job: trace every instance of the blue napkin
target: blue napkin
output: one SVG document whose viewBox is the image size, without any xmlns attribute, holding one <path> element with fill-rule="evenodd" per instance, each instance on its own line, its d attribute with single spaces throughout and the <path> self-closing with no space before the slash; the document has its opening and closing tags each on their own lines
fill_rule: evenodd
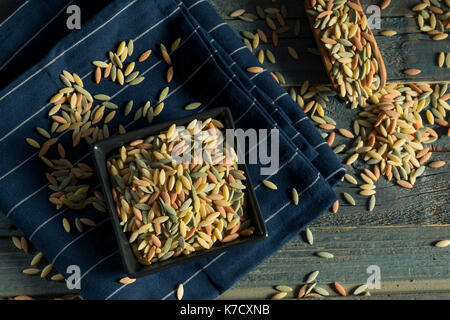
<svg viewBox="0 0 450 320">
<path fill-rule="evenodd" d="M 81 21 L 81 26 L 105 6 L 111 0 L 98 0 L 94 1 L 80 0 L 73 1 L 67 0 L 54 0 L 50 1 L 34 0 L 26 0 L 6 19 L 0 23 L 0 41 L 9 45 L 3 46 L 0 52 L 0 90 L 43 58 L 50 48 L 65 36 L 73 31 L 66 27 L 66 21 L 69 16 L 66 12 L 68 7 L 72 5 L 77 5 L 82 8 Z"/>
<path fill-rule="evenodd" d="M 308 224 L 320 216 L 337 198 L 332 188 L 343 176 L 344 170 L 328 146 L 302 111 L 266 70 L 255 75 L 245 71 L 248 67 L 259 65 L 257 59 L 249 52 L 227 24 L 221 19 L 206 0 L 137 0 L 129 1 L 117 0 L 111 2 L 78 30 L 69 33 L 51 47 L 42 59 L 0 91 L 0 112 L 5 120 L 0 129 L 0 208 L 9 218 L 63 275 L 71 264 L 81 268 L 80 294 L 86 299 L 174 299 L 174 290 L 181 282 L 185 286 L 185 299 L 213 299 L 231 287 L 234 283 L 282 246 Z M 171 91 L 163 111 L 154 122 L 168 121 L 200 111 L 187 111 L 182 107 L 193 101 L 202 101 L 202 110 L 219 106 L 230 106 L 237 128 L 273 129 L 278 127 L 280 134 L 280 170 L 271 176 L 260 176 L 261 165 L 249 165 L 250 174 L 270 236 L 262 242 L 208 257 L 139 279 L 131 284 L 121 284 L 117 281 L 124 276 L 119 255 L 108 216 L 91 208 L 79 212 L 65 209 L 57 210 L 47 199 L 50 193 L 44 173 L 47 169 L 38 158 L 37 152 L 25 144 L 24 137 L 30 137 L 45 142 L 34 130 L 35 126 L 48 128 L 49 122 L 46 115 L 50 107 L 47 100 L 62 87 L 58 77 L 62 69 L 78 73 L 90 92 L 114 95 L 112 101 L 121 106 L 132 98 L 138 105 L 148 100 L 156 102 L 161 89 L 166 86 L 164 76 L 167 66 L 161 59 L 158 48 L 160 43 L 170 44 L 178 37 L 183 38 L 180 47 L 172 54 L 175 76 L 170 85 Z M 155 54 L 135 68 L 147 77 L 139 86 L 122 86 L 103 80 L 99 86 L 93 83 L 91 60 L 104 60 L 106 52 L 117 46 L 118 42 L 134 38 L 135 46 L 134 59 L 145 50 L 152 49 Z M 51 38 L 53 29 L 46 25 L 50 11 L 56 15 L 62 6 L 41 8 L 41 2 L 31 0 L 0 27 L 0 34 L 21 22 L 20 17 L 33 14 L 42 17 L 41 22 L 11 34 L 4 50 L 23 47 L 25 40 L 44 27 L 47 37 Z M 66 146 L 67 158 L 74 162 L 80 161 L 91 164 L 89 146 L 83 143 L 73 150 L 70 134 L 62 134 L 59 141 Z M 97 222 L 97 226 L 82 233 L 66 233 L 61 226 L 61 219 L 65 217 L 72 222 L 77 217 L 88 217 Z M 117 132 L 119 123 L 131 130 L 146 126 L 145 120 L 133 121 L 132 115 L 126 117 L 119 111 L 110 125 L 111 134 Z M 290 193 L 293 186 L 300 192 L 300 202 L 298 206 L 292 204 Z M 277 191 L 269 190 L 261 184 L 262 179 L 267 179 L 280 186 Z M 31 43 L 23 48 L 31 55 L 36 44 Z M 79 3 L 88 6 L 87 1 L 66 1 L 66 5 Z M 0 55 L 0 65 L 5 63 L 9 57 Z M 90 185 L 98 185 L 94 176 Z"/>
</svg>

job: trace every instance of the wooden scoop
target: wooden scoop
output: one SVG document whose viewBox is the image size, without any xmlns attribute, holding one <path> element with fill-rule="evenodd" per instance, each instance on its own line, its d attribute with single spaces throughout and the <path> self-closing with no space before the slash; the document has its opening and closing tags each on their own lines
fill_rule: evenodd
<svg viewBox="0 0 450 320">
<path fill-rule="evenodd" d="M 351 50 L 356 53 L 362 51 L 367 43 L 370 43 L 372 51 L 372 56 L 376 59 L 378 66 L 378 74 L 380 78 L 380 84 L 378 90 L 380 90 L 386 86 L 386 68 L 379 49 L 373 34 L 369 26 L 367 26 L 366 30 L 362 31 L 360 24 L 361 24 L 361 19 L 365 14 L 359 0 L 349 0 L 345 3 L 360 14 L 360 18 L 358 22 L 359 29 L 352 38 L 348 39 L 352 44 Z M 336 91 L 340 94 L 340 87 L 333 73 L 333 66 L 329 52 L 325 45 L 326 43 L 335 44 L 337 40 L 328 38 L 323 39 L 323 34 L 320 28 L 314 28 L 315 21 L 315 17 L 308 13 L 307 12 L 308 19 L 325 66 L 326 71 Z M 332 10 L 334 2 L 333 0 L 325 0 L 327 7 L 325 11 L 319 13 L 318 17 L 324 17 L 333 14 Z M 365 76 L 364 80 L 357 80 L 360 87 L 366 87 L 371 85 L 373 78 L 373 74 Z M 305 10 L 314 10 L 314 6 L 317 4 L 317 0 L 304 0 Z M 342 15 L 344 5 L 338 9 Z M 362 98 L 365 103 L 365 99 L 362 96 Z"/>
</svg>

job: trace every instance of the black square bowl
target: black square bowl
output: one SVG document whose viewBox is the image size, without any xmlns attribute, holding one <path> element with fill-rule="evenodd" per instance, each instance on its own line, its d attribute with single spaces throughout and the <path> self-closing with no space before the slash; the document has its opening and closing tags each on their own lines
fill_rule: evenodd
<svg viewBox="0 0 450 320">
<path fill-rule="evenodd" d="M 106 164 L 107 159 L 114 153 L 116 153 L 121 146 L 138 139 L 146 138 L 168 129 L 170 125 L 174 123 L 178 126 L 186 125 L 194 119 L 201 120 L 212 118 L 222 121 L 226 129 L 234 129 L 234 124 L 230 110 L 226 107 L 221 107 L 213 109 L 187 117 L 168 122 L 151 125 L 147 127 L 121 135 L 115 136 L 98 142 L 92 145 L 92 151 L 95 167 L 105 198 L 108 210 L 119 249 L 124 270 L 127 275 L 134 278 L 145 276 L 162 270 L 227 250 L 260 241 L 267 237 L 267 230 L 256 197 L 247 168 L 245 164 L 238 164 L 239 169 L 244 171 L 247 178 L 248 179 L 242 182 L 246 185 L 246 203 L 245 214 L 252 220 L 252 225 L 255 229 L 253 235 L 246 237 L 240 237 L 233 241 L 227 243 L 215 244 L 212 248 L 192 253 L 186 256 L 182 255 L 149 265 L 144 265 L 138 262 L 137 258 L 132 251 L 126 235 L 122 230 L 119 219 L 115 211 L 115 207 L 111 191 L 110 179 Z"/>
</svg>

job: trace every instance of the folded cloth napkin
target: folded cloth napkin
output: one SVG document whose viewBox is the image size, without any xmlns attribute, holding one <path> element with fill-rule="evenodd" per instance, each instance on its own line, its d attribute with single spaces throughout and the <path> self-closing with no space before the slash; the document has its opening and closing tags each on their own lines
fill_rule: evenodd
<svg viewBox="0 0 450 320">
<path fill-rule="evenodd" d="M 72 5 L 76 5 L 82 8 L 81 21 L 82 25 L 107 4 L 111 0 L 98 0 L 94 1 L 84 0 L 54 0 L 50 1 L 32 0 L 26 0 L 6 19 L 0 23 L 0 43 L 7 43 L 0 52 L 0 90 L 16 78 L 35 64 L 39 62 L 52 46 L 58 41 L 72 31 L 66 27 L 66 21 L 69 16 L 67 9 Z"/>
<path fill-rule="evenodd" d="M 185 285 L 185 299 L 213 299 L 231 287 L 234 283 L 281 247 L 307 225 L 320 216 L 337 198 L 332 188 L 343 176 L 344 170 L 328 146 L 305 115 L 266 70 L 256 74 L 246 72 L 247 67 L 259 65 L 258 61 L 247 49 L 206 0 L 134 0 L 130 1 L 116 0 L 108 5 L 76 31 L 72 32 L 56 43 L 40 61 L 0 91 L 0 109 L 4 122 L 0 128 L 0 208 L 8 217 L 63 275 L 69 265 L 78 265 L 81 270 L 80 293 L 86 299 L 174 299 L 174 290 L 180 282 Z M 161 122 L 174 119 L 217 106 L 229 106 L 237 128 L 279 129 L 280 169 L 270 176 L 260 176 L 261 164 L 249 165 L 250 176 L 270 235 L 264 241 L 191 262 L 142 278 L 131 284 L 122 284 L 117 281 L 124 275 L 112 228 L 107 216 L 91 208 L 80 211 L 57 209 L 47 200 L 50 192 L 44 173 L 47 169 L 38 157 L 36 150 L 25 144 L 24 137 L 45 141 L 33 131 L 35 127 L 48 128 L 49 121 L 46 115 L 51 106 L 47 100 L 62 87 L 58 77 L 63 68 L 83 76 L 85 87 L 93 93 L 104 93 L 113 97 L 112 101 L 121 106 L 130 99 L 139 104 L 148 100 L 155 103 L 162 88 L 168 85 L 163 79 L 167 68 L 159 53 L 159 43 L 169 45 L 180 36 L 182 40 L 180 46 L 171 56 L 175 72 L 164 110 L 154 121 Z M 146 79 L 138 86 L 123 86 L 104 80 L 98 85 L 93 83 L 91 60 L 104 60 L 105 54 L 121 41 L 133 38 L 135 45 L 133 59 L 149 48 L 154 52 L 148 60 L 135 66 Z M 59 134 L 59 141 L 66 146 L 66 157 L 74 163 L 80 161 L 91 164 L 89 146 L 84 143 L 72 149 L 70 134 Z M 76 216 L 92 218 L 98 225 L 82 233 L 66 233 L 61 226 L 63 216 L 72 222 Z M 124 116 L 120 111 L 109 125 L 111 133 L 117 132 L 120 123 L 130 130 L 146 126 L 145 120 L 134 121 L 132 115 Z M 33 1 L 21 9 L 25 15 L 40 12 L 40 3 Z M 199 111 L 185 111 L 184 106 L 193 101 L 199 101 L 203 104 Z M 280 186 L 276 192 L 262 186 L 261 179 L 267 179 Z M 291 202 L 290 191 L 294 187 L 298 190 L 300 201 L 297 207 Z M 19 22 L 13 15 L 0 29 Z M 49 158 L 57 158 L 56 153 L 51 149 Z M 99 187 L 95 176 L 90 185 Z M 26 30 L 20 31 L 29 36 L 33 34 Z M 13 36 L 17 40 L 24 36 Z M 47 36 L 52 37 L 50 28 Z"/>
</svg>

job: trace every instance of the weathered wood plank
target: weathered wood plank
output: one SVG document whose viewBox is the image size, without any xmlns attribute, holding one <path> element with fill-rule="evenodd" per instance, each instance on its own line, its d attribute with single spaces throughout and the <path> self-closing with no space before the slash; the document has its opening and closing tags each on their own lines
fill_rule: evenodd
<svg viewBox="0 0 450 320">
<path fill-rule="evenodd" d="M 400 187 L 382 178 L 377 183 L 377 204 L 373 212 L 368 212 L 368 198 L 358 194 L 359 188 L 346 182 L 339 183 L 334 190 L 340 195 L 344 192 L 350 193 L 356 200 L 357 206 L 348 205 L 341 197 L 339 214 L 327 214 L 323 216 L 315 223 L 319 226 L 357 226 L 395 224 L 399 225 L 412 224 L 450 224 L 449 202 L 450 170 L 448 165 L 438 169 L 427 168 L 423 176 L 417 179 L 414 189 L 408 190 Z M 346 106 L 334 96 L 327 105 L 325 113 L 336 121 L 338 128 L 352 128 L 352 123 L 357 117 L 359 110 L 352 110 Z M 450 164 L 450 140 L 446 135 L 446 129 L 435 127 L 435 131 L 442 137 L 431 145 L 442 152 L 433 152 L 432 161 L 442 160 Z M 357 161 L 352 166 L 345 166 L 349 173 L 356 177 L 360 184 L 364 182 L 358 176 L 365 166 L 361 161 Z M 337 134 L 333 147 L 342 144 L 350 146 L 351 140 Z M 344 163 L 350 155 L 344 152 L 337 157 Z"/>
<path fill-rule="evenodd" d="M 32 276 L 23 274 L 22 270 L 30 267 L 30 262 L 36 252 L 32 250 L 32 254 L 26 254 L 22 251 L 18 250 L 13 244 L 10 238 L 1 237 L 0 240 L 0 296 L 12 296 L 25 294 L 28 295 L 40 295 L 44 293 L 50 293 L 56 295 L 63 294 L 69 292 L 64 282 L 51 281 L 48 276 L 46 280 L 39 277 L 41 275 L 36 275 Z M 42 268 L 45 266 L 45 262 L 41 261 L 36 267 Z M 57 274 L 54 270 L 50 275 Z"/>
<path fill-rule="evenodd" d="M 371 290 L 372 295 L 382 295 L 388 293 L 404 294 L 417 292 L 440 293 L 450 293 L 450 276 L 448 266 L 450 259 L 449 249 L 445 248 L 441 250 L 430 245 L 435 241 L 450 236 L 450 225 L 445 226 L 411 227 L 389 227 L 345 228 L 311 228 L 315 239 L 315 245 L 311 246 L 302 241 L 302 235 L 298 236 L 287 244 L 279 251 L 238 282 L 233 288 L 224 294 L 221 299 L 266 298 L 275 292 L 272 287 L 279 284 L 285 284 L 296 288 L 304 282 L 308 274 L 315 270 L 319 270 L 318 285 L 326 287 L 333 295 L 337 294 L 328 286 L 337 280 L 349 291 L 358 285 L 366 282 L 369 275 L 366 271 L 368 266 L 375 265 L 380 266 L 381 276 L 381 290 Z M 327 260 L 313 256 L 314 252 L 324 250 L 333 253 L 336 258 Z"/>
<path fill-rule="evenodd" d="M 370 291 L 371 297 L 366 297 L 361 295 L 357 296 L 350 294 L 360 284 L 346 284 L 344 288 L 348 291 L 346 297 L 341 297 L 334 292 L 333 284 L 321 285 L 321 287 L 326 289 L 331 294 L 325 299 L 330 300 L 446 300 L 450 299 L 450 292 L 447 290 L 450 285 L 447 280 L 430 280 L 428 281 L 418 281 L 401 283 L 395 282 L 385 282 L 380 290 Z M 251 287 L 253 288 L 231 289 L 219 297 L 218 300 L 237 300 L 260 299 L 267 299 L 277 292 L 274 289 L 265 287 Z M 298 299 L 295 297 L 300 287 L 295 287 L 293 293 L 288 294 L 285 299 Z M 316 300 L 325 298 L 307 298 Z M 436 290 L 434 288 L 443 288 Z M 424 290 L 430 290 L 430 292 Z"/>
<path fill-rule="evenodd" d="M 340 199 L 340 208 L 337 214 L 328 213 L 320 218 L 316 223 L 319 226 L 348 226 L 357 225 L 361 226 L 374 225 L 398 225 L 405 222 L 412 225 L 439 224 L 446 224 L 450 223 L 450 218 L 448 210 L 449 203 L 448 196 L 448 180 L 450 176 L 448 172 L 444 175 L 437 173 L 432 173 L 426 174 L 418 180 L 414 189 L 409 190 L 395 186 L 390 182 L 383 180 L 377 183 L 377 203 L 373 212 L 368 212 L 368 206 L 369 198 L 359 195 L 359 188 L 350 184 L 345 182 L 338 185 L 335 189 Z M 342 197 L 342 192 L 348 192 L 356 199 L 356 206 L 349 205 Z M 450 157 L 447 154 L 447 162 Z"/>
<path fill-rule="evenodd" d="M 438 67 L 436 62 L 438 53 L 448 51 L 450 40 L 440 41 L 432 41 L 429 36 L 414 32 L 414 28 L 406 28 L 393 37 L 375 36 L 386 65 L 388 82 L 423 81 L 450 81 L 450 69 Z M 268 70 L 281 72 L 287 81 L 287 85 L 297 85 L 307 80 L 313 83 L 326 83 L 330 82 L 325 72 L 321 57 L 312 53 L 307 48 L 316 48 L 316 44 L 304 21 L 303 26 L 304 34 L 299 38 L 292 37 L 291 32 L 281 35 L 278 47 L 274 47 L 271 42 L 271 33 L 262 22 L 257 22 L 247 25 L 240 21 L 231 21 L 230 26 L 238 33 L 244 30 L 254 32 L 259 28 L 266 32 L 269 39 L 269 44 L 261 43 L 259 48 L 252 52 L 256 54 L 261 50 L 271 50 L 277 59 L 276 64 L 271 64 L 266 58 L 264 65 Z M 409 68 L 417 68 L 422 70 L 421 74 L 413 77 L 404 75 L 402 71 Z M 287 49 L 289 45 L 298 51 L 300 59 L 297 61 L 290 57 Z M 399 18 L 395 18 L 392 25 L 401 25 Z"/>
<path fill-rule="evenodd" d="M 450 39 L 442 41 L 434 41 L 427 35 L 419 30 L 416 23 L 415 13 L 410 10 L 417 2 L 413 0 L 407 1 L 393 1 L 389 7 L 381 13 L 381 29 L 374 31 L 388 71 L 388 81 L 392 82 L 405 81 L 448 81 L 450 77 L 450 69 L 440 68 L 436 65 L 437 53 L 447 50 L 450 44 Z M 251 23 L 229 18 L 229 13 L 238 8 L 246 8 L 248 12 L 255 13 L 255 6 L 260 4 L 263 8 L 272 7 L 279 7 L 284 3 L 288 11 L 288 18 L 286 24 L 292 28 L 287 32 L 280 35 L 280 44 L 276 49 L 271 45 L 263 45 L 255 51 L 270 49 L 278 59 L 275 66 L 266 61 L 265 65 L 268 70 L 281 72 L 286 79 L 288 85 L 295 85 L 307 80 L 316 83 L 328 83 L 329 81 L 325 73 L 320 57 L 308 52 L 307 48 L 317 48 L 306 18 L 302 2 L 287 0 L 277 2 L 252 0 L 244 2 L 240 0 L 227 1 L 223 0 L 210 0 L 212 4 L 221 15 L 237 33 L 244 30 L 255 32 L 258 27 L 265 32 L 270 40 L 272 32 L 267 26 L 264 20 L 259 19 Z M 409 68 L 418 68 L 422 70 L 421 74 L 415 77 L 407 77 L 401 72 Z M 300 54 L 299 62 L 294 61 L 287 53 L 287 46 L 295 48 Z M 390 38 L 379 36 L 380 30 L 396 30 L 399 34 Z M 297 39 L 294 34 L 295 19 L 300 19 L 302 33 Z M 367 0 L 362 2 L 366 7 L 374 1 Z"/>
<path fill-rule="evenodd" d="M 210 0 L 210 2 L 221 16 L 225 19 L 230 19 L 229 14 L 233 11 L 240 8 L 244 8 L 250 13 L 256 14 L 256 9 L 254 8 L 258 5 L 264 8 L 270 8 L 268 7 L 279 8 L 283 3 L 288 10 L 287 14 L 288 18 L 294 18 L 305 17 L 306 15 L 303 4 L 303 1 L 293 0 L 279 0 L 275 3 L 269 0 L 245 0 L 247 1 L 239 0 Z M 381 17 L 396 17 L 413 16 L 416 14 L 410 9 L 419 2 L 415 0 L 403 0 L 401 1 L 392 1 L 389 7 L 381 12 Z M 369 0 L 360 0 L 366 10 L 369 5 L 377 4 L 377 1 Z"/>
<path fill-rule="evenodd" d="M 387 30 L 395 30 L 399 34 L 413 34 L 420 35 L 422 39 L 429 39 L 429 36 L 419 30 L 414 19 L 413 18 L 395 17 L 390 17 L 381 19 L 381 29 L 373 30 L 374 34 L 381 37 L 380 32 Z M 313 36 L 307 19 L 302 17 L 298 19 L 287 19 L 286 24 L 290 29 L 279 34 L 279 39 L 292 38 L 297 38 L 301 39 Z M 227 23 L 233 27 L 238 32 L 244 30 L 252 32 L 255 32 L 258 28 L 265 32 L 269 38 L 273 30 L 270 30 L 264 20 L 257 20 L 253 22 L 247 22 L 240 20 L 227 20 Z M 294 28 L 296 20 L 300 20 L 301 25 L 299 34 L 297 37 L 295 34 Z M 386 38 L 395 41 L 395 36 Z"/>
<path fill-rule="evenodd" d="M 303 234 L 298 235 L 280 250 L 235 284 L 222 298 L 239 299 L 256 299 L 265 298 L 274 291 L 272 287 L 281 283 L 295 287 L 303 283 L 307 275 L 314 270 L 319 270 L 318 285 L 327 287 L 336 280 L 349 289 L 366 282 L 368 276 L 367 267 L 371 265 L 379 265 L 381 272 L 381 290 L 370 290 L 373 295 L 383 295 L 389 293 L 404 294 L 425 292 L 434 294 L 443 293 L 450 293 L 450 276 L 448 267 L 450 260 L 450 252 L 448 248 L 436 248 L 431 245 L 436 241 L 450 236 L 450 225 L 420 227 L 412 226 L 343 228 L 339 227 L 311 227 L 314 237 L 314 247 L 303 241 Z M 9 279 L 0 281 L 0 296 L 11 296 L 20 294 L 37 295 L 59 295 L 69 292 L 63 284 L 41 279 L 37 276 L 27 276 L 21 273 L 22 269 L 27 267 L 31 257 L 17 250 L 8 239 L 1 238 L 0 243 L 0 279 Z M 325 260 L 314 255 L 315 252 L 325 250 L 334 254 L 336 258 Z"/>
</svg>

